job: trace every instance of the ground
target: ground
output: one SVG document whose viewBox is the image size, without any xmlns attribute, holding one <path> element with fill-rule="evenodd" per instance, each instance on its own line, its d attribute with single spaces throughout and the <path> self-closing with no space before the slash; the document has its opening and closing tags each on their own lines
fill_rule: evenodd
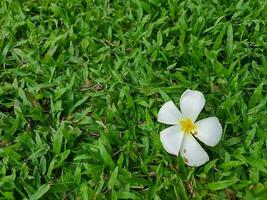
<svg viewBox="0 0 267 200">
<path fill-rule="evenodd" d="M 210 0 L 205 1 L 199 0 L 178 1 L 172 0 L 113 0 L 1 0 L 0 6 L 0 199 L 67 199 L 71 200 L 104 199 L 260 199 L 267 198 L 267 64 L 267 2 L 263 0 L 236 1 Z M 181 94 L 188 88 L 199 90 L 204 94 L 207 103 L 200 117 L 217 116 L 223 127 L 223 136 L 221 142 L 215 147 L 204 146 L 211 160 L 201 167 L 190 167 L 185 164 L 182 158 L 167 154 L 162 147 L 158 133 L 167 126 L 157 123 L 157 114 L 163 103 L 171 99 L 178 107 Z"/>
</svg>

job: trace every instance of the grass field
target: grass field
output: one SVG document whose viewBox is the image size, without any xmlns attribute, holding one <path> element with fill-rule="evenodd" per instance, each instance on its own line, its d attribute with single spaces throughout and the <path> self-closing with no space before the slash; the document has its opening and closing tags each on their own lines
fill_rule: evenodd
<svg viewBox="0 0 267 200">
<path fill-rule="evenodd" d="M 267 2 L 263 0 L 232 1 L 214 0 L 190 0 L 186 1 L 164 0 L 37 0 L 1 0 L 0 5 L 0 199 L 28 199 L 32 200 L 43 199 L 81 200 L 102 199 L 165 199 L 267 199 L 267 44 Z M 215 147 L 204 146 L 210 157 L 210 162 L 200 167 L 188 167 L 181 158 L 165 153 L 159 138 L 159 132 L 167 126 L 157 122 L 157 114 L 163 103 L 171 99 L 178 105 L 180 96 L 188 88 L 195 89 L 204 93 L 207 103 L 200 117 L 217 116 L 223 127 L 223 136 L 221 142 Z"/>
</svg>

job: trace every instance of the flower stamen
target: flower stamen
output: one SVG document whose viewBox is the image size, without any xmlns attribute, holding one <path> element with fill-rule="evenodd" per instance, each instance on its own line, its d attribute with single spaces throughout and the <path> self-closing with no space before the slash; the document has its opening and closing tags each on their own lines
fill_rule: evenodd
<svg viewBox="0 0 267 200">
<path fill-rule="evenodd" d="M 187 119 L 180 120 L 179 122 L 181 126 L 182 131 L 185 133 L 194 133 L 196 129 L 196 125 L 193 123 L 191 119 L 187 118 Z"/>
</svg>

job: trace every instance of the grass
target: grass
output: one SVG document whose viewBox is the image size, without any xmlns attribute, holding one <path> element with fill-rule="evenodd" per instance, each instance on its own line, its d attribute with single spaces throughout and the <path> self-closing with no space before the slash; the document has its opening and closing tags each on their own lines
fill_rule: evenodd
<svg viewBox="0 0 267 200">
<path fill-rule="evenodd" d="M 111 199 L 267 199 L 267 193 L 267 45 L 267 4 L 265 0 L 254 1 L 190 0 L 186 1 L 164 0 L 116 0 L 112 1 L 102 0 L 1 0 L 0 5 L 0 194 L 0 199 L 68 199 L 72 200 Z M 156 121 L 157 113 L 162 104 L 171 99 L 178 105 L 180 96 L 186 88 L 201 90 L 208 102 L 199 118 L 216 115 L 223 125 L 223 137 L 219 145 L 213 148 L 205 147 L 211 159 L 206 165 L 197 168 L 187 167 L 181 158 L 170 155 L 165 152 L 159 140 L 159 133 L 165 126 Z"/>
</svg>

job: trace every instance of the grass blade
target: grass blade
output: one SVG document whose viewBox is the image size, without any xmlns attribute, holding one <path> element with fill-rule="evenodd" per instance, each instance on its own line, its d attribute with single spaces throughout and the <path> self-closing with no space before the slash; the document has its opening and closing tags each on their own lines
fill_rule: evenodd
<svg viewBox="0 0 267 200">
<path fill-rule="evenodd" d="M 28 199 L 31 200 L 37 200 L 41 198 L 42 196 L 48 192 L 51 186 L 49 185 L 51 184 L 44 184 Z"/>
</svg>

